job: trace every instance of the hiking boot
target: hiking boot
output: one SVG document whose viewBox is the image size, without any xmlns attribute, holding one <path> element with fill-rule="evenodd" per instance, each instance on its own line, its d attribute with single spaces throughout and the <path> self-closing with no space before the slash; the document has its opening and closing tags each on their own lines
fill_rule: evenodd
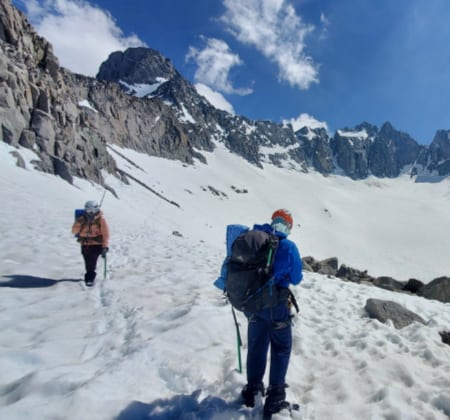
<svg viewBox="0 0 450 420">
<path fill-rule="evenodd" d="M 255 397 L 260 391 L 262 396 L 264 396 L 264 386 L 262 382 L 256 385 L 248 385 L 250 384 L 245 385 L 241 392 L 241 395 L 244 401 L 244 404 L 248 407 L 254 407 L 255 405 Z"/>
<path fill-rule="evenodd" d="M 286 401 L 286 395 L 285 388 L 288 386 L 283 384 L 278 386 L 270 386 L 267 391 L 267 395 L 264 406 L 264 415 L 269 417 L 273 414 L 278 412 L 286 408 L 290 407 L 290 403 Z"/>
<path fill-rule="evenodd" d="M 91 287 L 94 285 L 96 276 L 96 272 L 87 272 L 84 277 L 85 285 L 89 287 Z"/>
</svg>

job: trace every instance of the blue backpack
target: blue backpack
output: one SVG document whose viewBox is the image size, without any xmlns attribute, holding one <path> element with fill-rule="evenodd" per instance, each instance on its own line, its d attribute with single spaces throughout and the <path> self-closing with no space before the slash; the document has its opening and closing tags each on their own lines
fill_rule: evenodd
<svg viewBox="0 0 450 420">
<path fill-rule="evenodd" d="M 243 233 L 250 230 L 247 226 L 236 224 L 231 225 L 227 225 L 226 232 L 226 257 L 222 265 L 220 275 L 213 284 L 221 290 L 225 291 L 226 286 L 227 268 L 227 262 L 231 254 L 231 248 L 233 243 L 238 236 Z"/>
<path fill-rule="evenodd" d="M 80 217 L 85 215 L 85 209 L 75 209 L 74 212 L 74 217 L 75 221 L 79 219 Z"/>
</svg>

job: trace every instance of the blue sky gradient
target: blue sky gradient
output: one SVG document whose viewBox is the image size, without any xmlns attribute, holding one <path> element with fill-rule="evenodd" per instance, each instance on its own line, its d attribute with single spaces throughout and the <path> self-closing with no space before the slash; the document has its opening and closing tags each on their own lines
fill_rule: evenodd
<svg viewBox="0 0 450 420">
<path fill-rule="evenodd" d="M 450 129 L 450 3 L 446 0 L 203 0 L 131 0 L 127 2 L 115 0 L 14 0 L 13 4 L 25 12 L 36 29 L 51 42 L 62 65 L 74 71 L 93 76 L 110 52 L 132 46 L 144 45 L 157 50 L 170 59 L 183 76 L 193 83 L 201 83 L 220 93 L 235 113 L 254 119 L 279 122 L 304 118 L 325 123 L 331 135 L 337 129 L 354 126 L 365 121 L 380 127 L 387 120 L 422 144 L 431 143 L 437 129 Z"/>
</svg>

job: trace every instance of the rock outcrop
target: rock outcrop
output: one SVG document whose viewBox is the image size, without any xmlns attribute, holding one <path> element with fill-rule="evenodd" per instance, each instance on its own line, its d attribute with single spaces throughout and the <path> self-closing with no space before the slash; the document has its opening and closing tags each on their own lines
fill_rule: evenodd
<svg viewBox="0 0 450 420">
<path fill-rule="evenodd" d="M 421 317 L 415 313 L 407 309 L 401 305 L 395 302 L 376 299 L 368 299 L 365 308 L 370 317 L 377 319 L 383 323 L 384 323 L 388 320 L 392 321 L 393 325 L 398 329 L 404 328 L 414 322 L 419 322 L 425 325 L 426 321 Z"/>
<path fill-rule="evenodd" d="M 302 257 L 303 266 L 303 270 L 310 271 L 329 276 L 333 276 L 345 281 L 361 284 L 366 284 L 371 285 L 395 292 L 409 293 L 418 295 L 428 299 L 437 300 L 446 303 L 450 303 L 450 278 L 445 276 L 437 278 L 426 284 L 416 279 L 410 279 L 407 281 L 400 281 L 388 276 L 375 277 L 368 274 L 367 270 L 359 270 L 348 266 L 344 264 L 339 265 L 337 257 L 333 257 L 318 261 L 310 256 Z"/>
<path fill-rule="evenodd" d="M 104 82 L 72 73 L 60 67 L 49 43 L 36 34 L 24 16 L 6 0 L 0 0 L 0 110 L 1 140 L 13 146 L 21 146 L 32 149 L 38 154 L 39 160 L 34 163 L 42 171 L 58 175 L 72 183 L 73 175 L 103 184 L 102 170 L 124 177 L 116 171 L 115 159 L 108 153 L 107 143 L 115 144 L 151 154 L 190 163 L 198 156 L 184 126 L 172 109 L 159 98 L 143 99 L 128 94 L 115 83 Z"/>
<path fill-rule="evenodd" d="M 417 292 L 418 295 L 431 299 L 438 300 L 445 303 L 450 303 L 450 278 L 443 276 L 433 280 L 429 283 L 420 288 Z"/>
</svg>

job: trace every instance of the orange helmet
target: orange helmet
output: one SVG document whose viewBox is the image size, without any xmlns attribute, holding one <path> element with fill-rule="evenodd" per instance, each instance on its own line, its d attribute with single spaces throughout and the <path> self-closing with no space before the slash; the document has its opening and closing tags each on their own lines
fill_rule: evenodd
<svg viewBox="0 0 450 420">
<path fill-rule="evenodd" d="M 292 229 L 293 223 L 293 219 L 291 214 L 288 210 L 284 209 L 279 209 L 274 212 L 272 216 L 272 221 L 273 221 L 278 218 L 282 219 L 283 221 L 289 225 L 289 229 Z"/>
</svg>

